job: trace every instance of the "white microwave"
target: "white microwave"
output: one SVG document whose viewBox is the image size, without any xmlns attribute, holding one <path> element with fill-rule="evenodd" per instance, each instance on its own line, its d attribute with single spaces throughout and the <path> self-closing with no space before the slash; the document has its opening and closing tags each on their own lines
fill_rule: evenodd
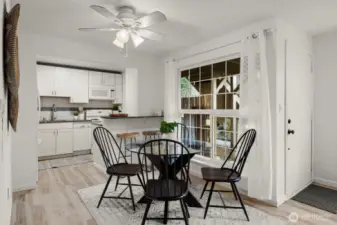
<svg viewBox="0 0 337 225">
<path fill-rule="evenodd" d="M 115 92 L 114 88 L 110 86 L 111 87 L 97 86 L 89 86 L 89 99 L 102 100 L 113 100 L 115 97 Z"/>
</svg>

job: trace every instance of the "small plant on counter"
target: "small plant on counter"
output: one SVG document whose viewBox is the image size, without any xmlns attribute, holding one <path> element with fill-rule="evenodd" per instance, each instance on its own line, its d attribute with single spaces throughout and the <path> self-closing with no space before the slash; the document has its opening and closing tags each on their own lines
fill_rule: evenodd
<svg viewBox="0 0 337 225">
<path fill-rule="evenodd" d="M 161 124 L 160 128 L 160 132 L 163 134 L 166 134 L 173 133 L 176 127 L 177 127 L 177 123 L 175 122 L 170 122 L 162 121 Z"/>
<path fill-rule="evenodd" d="M 115 111 L 121 112 L 121 108 L 120 110 L 121 104 L 113 104 L 112 106 L 112 110 Z"/>
<path fill-rule="evenodd" d="M 77 111 L 73 111 L 72 114 L 74 117 L 78 116 L 79 114 L 79 112 Z"/>
</svg>

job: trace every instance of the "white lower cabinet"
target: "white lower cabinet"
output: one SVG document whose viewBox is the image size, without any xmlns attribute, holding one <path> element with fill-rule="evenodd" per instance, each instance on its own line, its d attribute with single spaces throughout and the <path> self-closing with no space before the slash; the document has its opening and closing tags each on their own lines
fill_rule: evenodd
<svg viewBox="0 0 337 225">
<path fill-rule="evenodd" d="M 65 154 L 72 153 L 73 151 L 73 134 L 72 129 L 59 129 L 61 130 L 57 130 L 56 139 L 56 150 L 55 154 Z"/>
<path fill-rule="evenodd" d="M 87 150 L 91 149 L 91 126 L 89 125 L 83 124 L 74 124 L 73 134 L 74 140 L 73 145 L 74 145 L 73 149 L 75 150 L 73 151 Z"/>
<path fill-rule="evenodd" d="M 39 133 L 39 138 L 41 141 L 38 147 L 39 156 L 48 156 L 53 155 L 55 154 L 56 138 L 56 131 L 54 130 L 40 130 Z"/>
<path fill-rule="evenodd" d="M 51 123 L 49 124 L 40 124 L 39 129 L 39 134 L 40 144 L 38 145 L 39 157 L 45 156 L 49 156 L 66 154 L 70 154 L 74 151 L 85 150 L 91 150 L 91 123 Z"/>
</svg>

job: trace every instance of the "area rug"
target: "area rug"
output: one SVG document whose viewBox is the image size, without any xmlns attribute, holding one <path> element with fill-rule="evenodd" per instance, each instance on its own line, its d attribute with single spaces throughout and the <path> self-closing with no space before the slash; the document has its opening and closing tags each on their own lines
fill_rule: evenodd
<svg viewBox="0 0 337 225">
<path fill-rule="evenodd" d="M 319 186 L 315 185 L 310 185 L 305 189 L 291 199 L 314 207 L 336 214 L 337 214 L 337 191 Z"/>
<path fill-rule="evenodd" d="M 99 225 L 140 225 L 143 217 L 146 205 L 144 204 L 137 204 L 135 213 L 133 210 L 131 200 L 104 199 L 99 209 L 96 208 L 101 194 L 104 187 L 104 184 L 99 185 L 79 190 L 78 194 L 97 223 Z M 206 220 L 203 219 L 204 212 L 204 208 L 195 208 L 189 207 L 190 216 L 189 223 L 195 225 L 246 225 L 285 225 L 289 223 L 276 217 L 267 214 L 249 206 L 246 206 L 251 222 L 246 221 L 243 211 L 239 209 L 231 209 L 209 208 Z M 148 217 L 163 217 L 164 204 L 160 202 L 152 203 Z M 179 202 L 169 202 L 169 217 L 183 217 Z M 118 195 L 126 186 L 119 186 L 115 193 L 114 186 L 116 180 L 112 180 L 106 195 L 114 196 Z M 143 195 L 143 191 L 141 187 L 132 187 L 136 203 Z M 191 185 L 190 189 L 194 196 L 199 197 L 203 187 L 199 185 Z M 222 204 L 220 197 L 214 192 L 212 199 L 211 204 Z M 237 205 L 240 203 L 231 198 L 227 197 L 225 200 L 226 205 Z M 184 221 L 176 220 L 170 220 L 167 224 L 184 224 Z M 204 197 L 200 202 L 202 205 L 206 205 L 208 194 L 206 193 Z M 156 221 L 148 220 L 145 224 L 162 224 L 161 221 Z M 121 196 L 130 197 L 128 188 Z M 137 179 L 133 179 L 132 183 L 137 183 Z"/>
</svg>

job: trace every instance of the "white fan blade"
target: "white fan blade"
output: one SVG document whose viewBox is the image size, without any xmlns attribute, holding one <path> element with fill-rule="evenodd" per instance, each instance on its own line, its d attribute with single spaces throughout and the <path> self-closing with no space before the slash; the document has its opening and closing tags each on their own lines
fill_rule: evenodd
<svg viewBox="0 0 337 225">
<path fill-rule="evenodd" d="M 158 41 L 163 39 L 163 35 L 158 33 L 155 33 L 155 32 L 143 29 L 139 29 L 137 32 L 138 35 L 146 39 Z"/>
<path fill-rule="evenodd" d="M 131 38 L 133 43 L 136 49 L 142 42 L 144 42 L 144 39 L 140 36 L 137 34 L 131 33 Z"/>
<path fill-rule="evenodd" d="M 139 28 L 145 28 L 157 23 L 163 22 L 167 20 L 166 16 L 162 13 L 158 11 L 153 12 L 145 16 L 138 19 L 137 22 L 140 23 Z"/>
<path fill-rule="evenodd" d="M 97 5 L 91 5 L 90 7 L 95 11 L 104 17 L 107 18 L 120 25 L 122 24 L 122 21 L 118 18 L 117 17 L 117 16 L 112 13 L 107 9 L 104 7 Z"/>
<path fill-rule="evenodd" d="M 115 28 L 79 28 L 80 31 L 117 31 L 121 29 Z"/>
</svg>

